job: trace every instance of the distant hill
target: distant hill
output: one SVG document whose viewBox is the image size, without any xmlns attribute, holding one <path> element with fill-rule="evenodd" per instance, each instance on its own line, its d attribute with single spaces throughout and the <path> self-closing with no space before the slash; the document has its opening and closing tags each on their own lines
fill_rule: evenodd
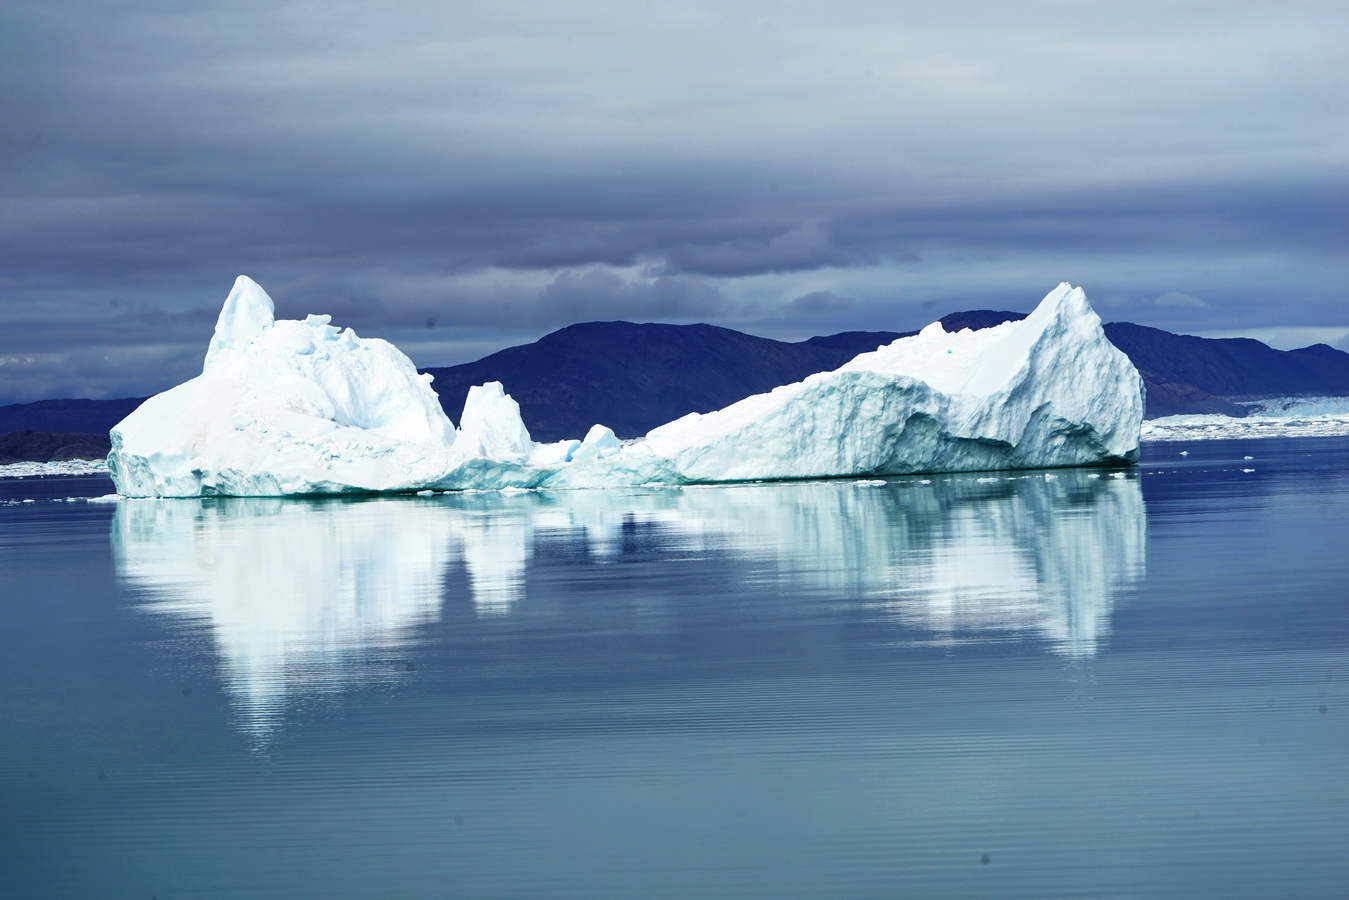
<svg viewBox="0 0 1349 900">
<path fill-rule="evenodd" d="M 105 457 L 111 448 L 108 434 L 53 433 L 22 430 L 0 434 L 0 465 L 22 462 L 43 462 L 78 459 L 99 459 Z"/>
<path fill-rule="evenodd" d="M 62 433 L 106 434 L 122 419 L 141 404 L 147 398 L 124 398 L 109 400 L 70 399 L 44 400 L 30 403 L 0 406 L 0 434 L 22 430 L 44 431 Z"/>
<path fill-rule="evenodd" d="M 499 380 L 521 406 L 522 417 L 536 440 L 549 441 L 582 436 L 593 424 L 604 423 L 622 437 L 635 437 L 662 423 L 692 411 L 708 412 L 748 396 L 836 367 L 856 354 L 853 350 L 771 340 L 712 325 L 678 325 L 595 322 L 569 326 L 529 344 L 503 350 L 475 362 L 453 367 L 428 369 L 447 415 L 457 420 L 470 386 Z"/>
<path fill-rule="evenodd" d="M 1231 400 L 1304 395 L 1349 395 L 1349 354 L 1323 344 L 1282 352 L 1250 338 L 1210 339 L 1172 333 L 1127 322 L 1105 324 L 1106 336 L 1130 357 L 1148 385 L 1148 417 L 1187 413 L 1208 412 L 1244 416 L 1244 409 L 1233 405 Z"/>
<path fill-rule="evenodd" d="M 637 437 L 658 425 L 693 411 L 707 412 L 816 372 L 834 369 L 854 356 L 916 332 L 843 332 L 793 343 L 761 338 L 718 326 L 592 322 L 565 327 L 529 344 L 509 348 L 464 365 L 429 369 L 446 413 L 457 422 L 470 386 L 499 380 L 520 404 L 523 418 L 535 440 L 548 441 L 581 436 L 596 422 L 611 426 L 620 437 Z M 1246 414 L 1234 400 L 1305 395 L 1349 396 L 1349 355 L 1324 344 L 1283 352 L 1251 339 L 1206 339 L 1123 322 L 1105 324 L 1105 335 L 1131 358 L 1142 374 L 1148 390 L 1147 417 L 1186 413 Z M 23 431 L 103 435 L 143 401 L 141 397 L 115 400 L 50 400 L 0 407 L 0 433 Z M 983 328 L 1024 318 L 1024 313 L 977 310 L 950 314 L 940 320 L 948 331 Z M 35 454 L 47 445 L 25 438 Z"/>
</svg>

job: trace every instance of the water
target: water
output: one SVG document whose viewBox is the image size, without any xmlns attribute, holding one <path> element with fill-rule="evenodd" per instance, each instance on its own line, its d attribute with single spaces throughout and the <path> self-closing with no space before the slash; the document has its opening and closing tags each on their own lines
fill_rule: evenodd
<svg viewBox="0 0 1349 900">
<path fill-rule="evenodd" d="M 1349 438 L 1153 444 L 1138 471 L 1026 473 L 705 488 L 334 501 L 64 501 L 109 492 L 102 477 L 0 481 L 0 897 L 614 898 L 713 897 L 1342 897 L 1349 882 L 1349 667 L 1345 651 L 1349 630 Z"/>
</svg>

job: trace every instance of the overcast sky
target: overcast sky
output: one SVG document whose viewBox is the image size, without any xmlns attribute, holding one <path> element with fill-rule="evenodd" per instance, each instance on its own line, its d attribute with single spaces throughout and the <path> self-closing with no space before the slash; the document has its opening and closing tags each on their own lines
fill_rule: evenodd
<svg viewBox="0 0 1349 900">
<path fill-rule="evenodd" d="M 1284 348 L 1323 340 L 1349 350 L 1348 227 L 1349 5 L 1336 2 L 630 2 L 107 2 L 6 0 L 0 29 L 0 403 L 64 396 L 111 397 L 155 392 L 196 374 L 219 306 L 238 273 L 250 274 L 272 294 L 283 317 L 325 312 L 362 335 L 392 338 L 421 366 L 460 363 L 580 320 L 707 321 L 786 340 L 851 329 L 905 330 L 960 308 L 1028 309 L 1061 280 L 1082 285 L 1102 316 L 1191 333 L 1258 336 Z"/>
</svg>

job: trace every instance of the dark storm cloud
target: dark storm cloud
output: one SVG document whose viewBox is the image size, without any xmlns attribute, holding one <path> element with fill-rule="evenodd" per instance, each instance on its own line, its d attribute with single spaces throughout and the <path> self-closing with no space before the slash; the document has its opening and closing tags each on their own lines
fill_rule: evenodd
<svg viewBox="0 0 1349 900">
<path fill-rule="evenodd" d="M 208 337 L 213 314 L 235 274 L 249 272 L 275 295 L 281 315 L 330 312 L 338 322 L 418 347 L 423 364 L 457 362 L 499 337 L 501 345 L 580 318 L 706 319 L 788 336 L 856 328 L 911 328 L 958 305 L 1026 308 L 1060 279 L 1084 284 L 1105 315 L 1190 330 L 1343 323 L 1344 219 L 1345 11 L 1337 4 L 757 3 L 649 7 L 621 2 L 461 4 L 71 2 L 7 4 L 0 17 L 0 360 L 0 399 L 32 399 L 62 383 L 91 395 L 176 379 Z"/>
</svg>

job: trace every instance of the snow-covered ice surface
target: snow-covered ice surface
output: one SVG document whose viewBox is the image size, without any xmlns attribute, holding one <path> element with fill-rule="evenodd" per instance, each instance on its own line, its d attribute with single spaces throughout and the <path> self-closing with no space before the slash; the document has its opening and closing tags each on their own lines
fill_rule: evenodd
<svg viewBox="0 0 1349 900">
<path fill-rule="evenodd" d="M 1349 436 L 1349 413 L 1310 415 L 1255 415 L 1239 418 L 1217 415 L 1180 415 L 1149 420 L 1143 423 L 1141 432 L 1142 440 L 1147 442 L 1216 439 Z"/>
<path fill-rule="evenodd" d="M 0 465 L 0 478 L 70 475 L 86 475 L 108 473 L 108 466 L 106 460 L 98 459 L 96 460 L 69 460 L 46 462 L 24 462 Z"/>
<path fill-rule="evenodd" d="M 1062 283 L 1024 320 L 978 331 L 945 332 L 939 323 L 829 371 L 705 414 L 692 413 L 631 442 L 619 442 L 608 428 L 598 424 L 582 439 L 543 445 L 532 442 L 514 400 L 495 382 L 471 390 L 457 431 L 445 416 L 428 382 L 393 345 L 336 329 L 325 316 L 275 321 L 271 299 L 255 283 L 241 275 L 223 307 L 201 376 L 149 400 L 113 429 L 109 468 L 120 493 L 130 496 L 263 496 L 367 492 L 605 487 L 1052 467 L 1131 462 L 1137 458 L 1143 403 L 1142 380 L 1126 356 L 1109 343 L 1082 290 Z"/>
<path fill-rule="evenodd" d="M 147 400 L 112 430 L 108 467 L 119 492 L 127 496 L 287 495 L 416 490 L 434 481 L 449 468 L 454 432 L 430 386 L 430 376 L 419 375 L 409 359 L 389 343 L 332 327 L 328 316 L 310 316 L 304 321 L 274 320 L 272 299 L 255 283 L 241 275 L 223 306 L 200 376 Z"/>
</svg>

